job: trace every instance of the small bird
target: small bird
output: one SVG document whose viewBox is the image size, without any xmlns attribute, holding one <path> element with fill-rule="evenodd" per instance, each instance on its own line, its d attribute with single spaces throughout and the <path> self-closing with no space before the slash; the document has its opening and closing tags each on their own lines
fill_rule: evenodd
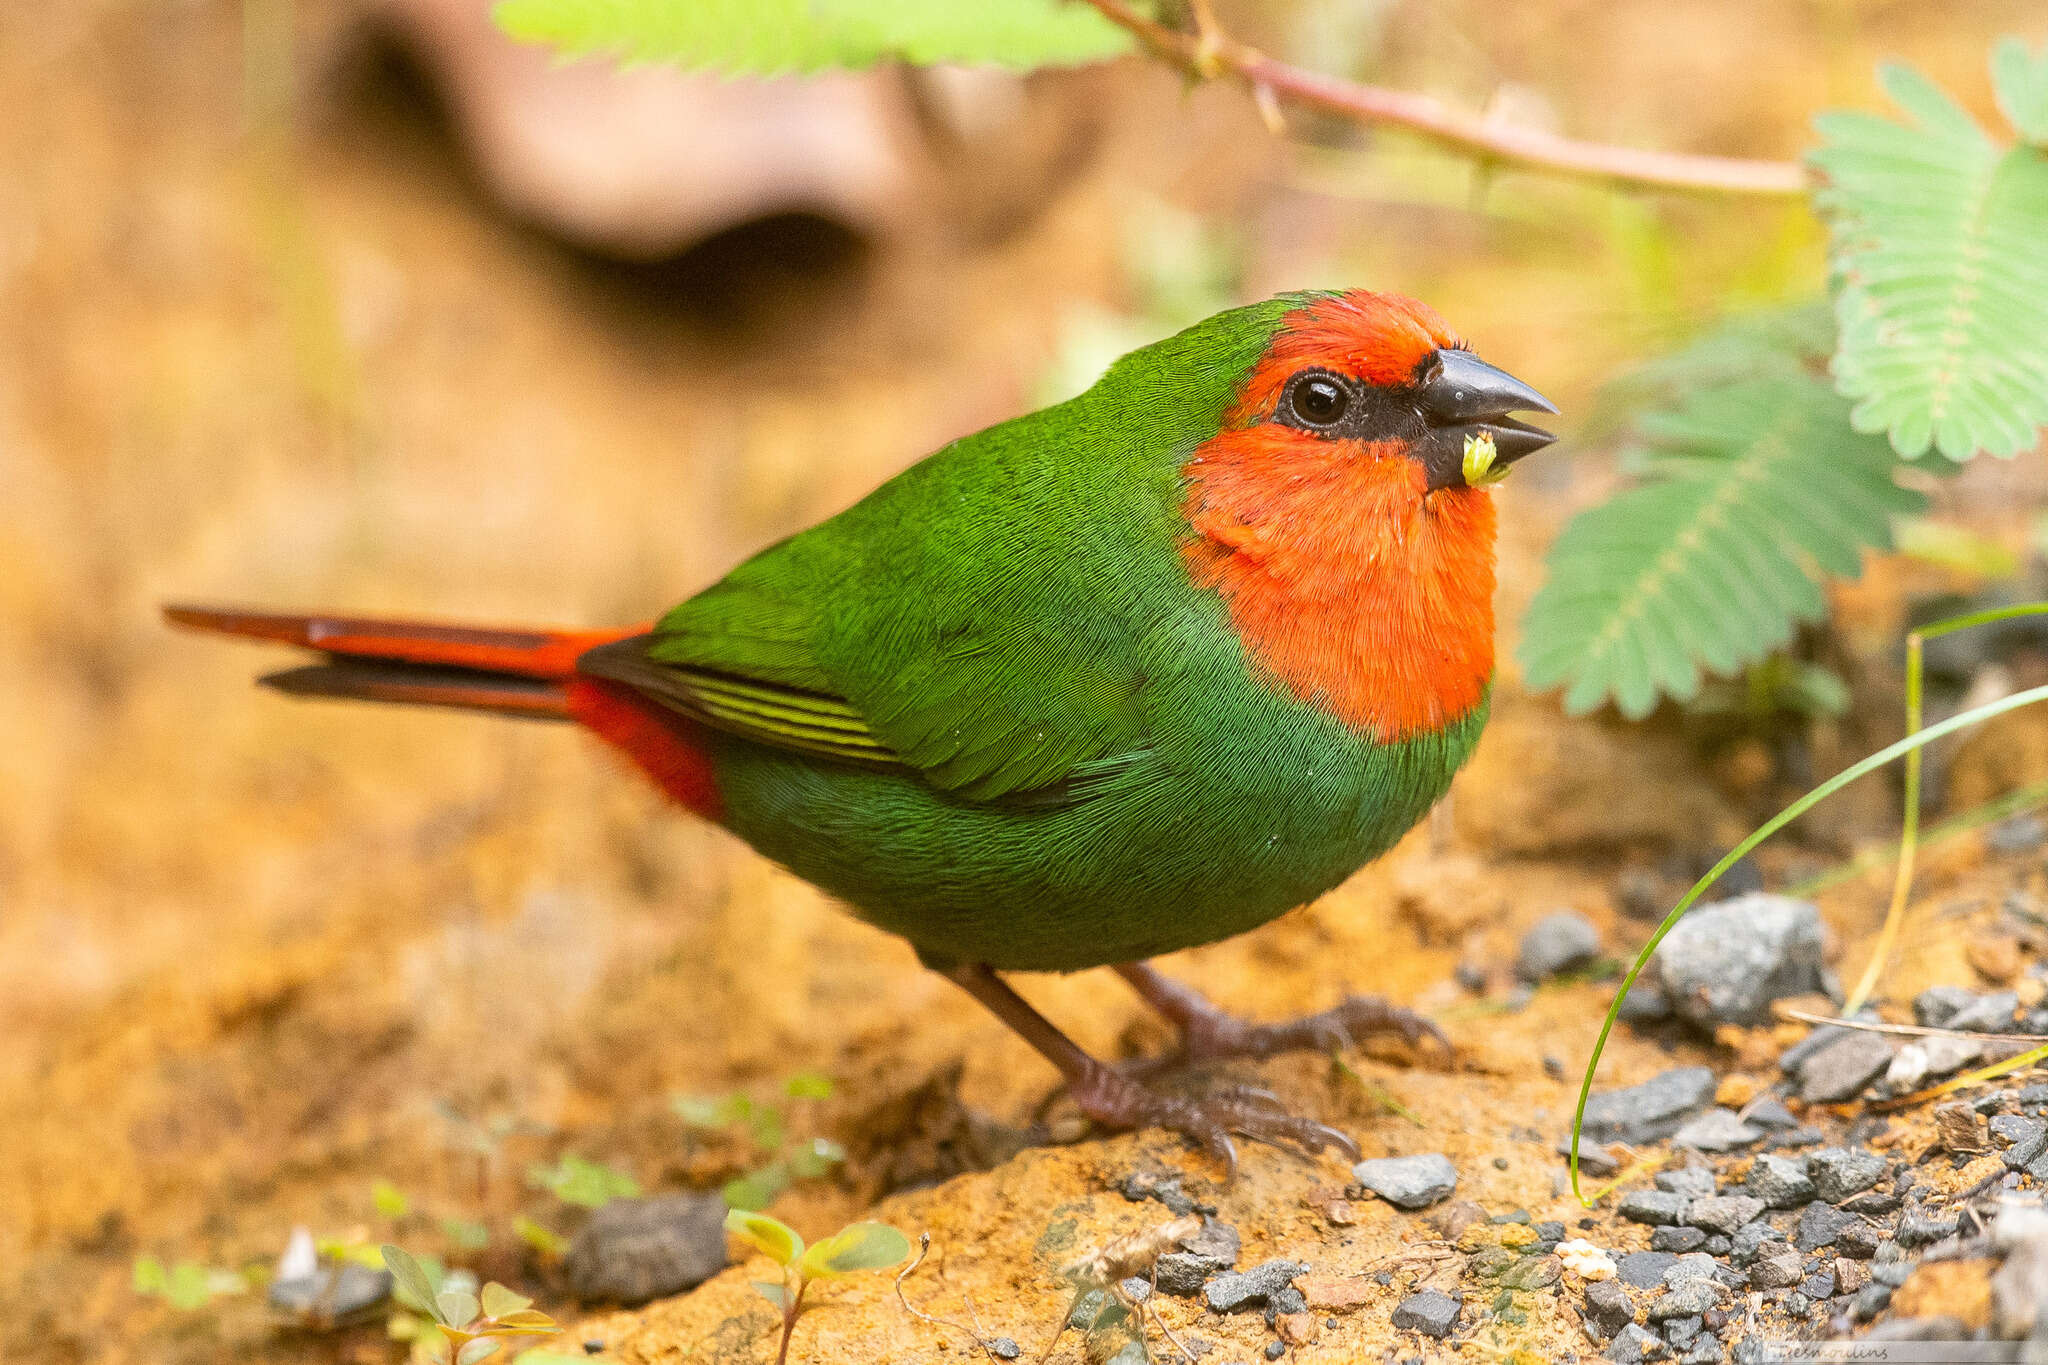
<svg viewBox="0 0 2048 1365">
<path fill-rule="evenodd" d="M 1443 1036 L 1416 1014 L 1365 996 L 1304 1020 L 1258 1025 L 1225 1013 L 1144 959 L 1246 932 L 1323 894 L 1388 849 L 1443 796 L 1485 723 L 1494 663 L 1495 510 L 1487 484 L 1554 437 L 1509 415 L 1557 411 L 1539 392 L 1479 359 L 1430 307 L 1396 294 L 1300 292 L 1224 312 L 1118 360 L 1087 393 L 945 445 L 842 513 L 763 551 L 650 625 L 608 630 L 530 630 L 168 606 L 175 624 L 309 647 L 325 659 L 262 679 L 285 693 L 450 707 L 578 723 L 623 753 L 675 802 L 832 894 L 979 999 L 1061 1072 L 1080 1111 L 1104 1127 L 1176 1130 L 1234 1167 L 1235 1136 L 1357 1155 L 1352 1139 L 1249 1088 L 1176 1096 L 1086 1054 L 997 975 L 1111 966 L 1181 1033 L 1177 1057 L 1264 1056 L 1395 1031 L 1413 1042 Z"/>
</svg>

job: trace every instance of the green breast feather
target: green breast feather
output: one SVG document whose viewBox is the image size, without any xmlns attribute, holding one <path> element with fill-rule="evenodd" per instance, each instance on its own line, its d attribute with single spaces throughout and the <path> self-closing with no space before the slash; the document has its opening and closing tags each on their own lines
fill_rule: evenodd
<svg viewBox="0 0 2048 1365">
<path fill-rule="evenodd" d="M 1233 391 L 1296 300 L 1280 299 L 1222 315 L 1123 360 L 1087 395 L 948 445 L 838 516 L 765 551 L 665 616 L 652 636 L 600 653 L 591 670 L 627 682 L 710 725 L 728 826 L 769 856 L 849 902 L 864 918 L 911 940 L 929 961 L 1065 970 L 1133 959 L 1238 933 L 1322 893 L 1397 840 L 1441 795 L 1483 724 L 1484 705 L 1441 733 L 1379 746 L 1254 678 L 1217 598 L 1194 587 L 1183 568 L 1180 469 L 1189 451 L 1215 431 Z"/>
</svg>

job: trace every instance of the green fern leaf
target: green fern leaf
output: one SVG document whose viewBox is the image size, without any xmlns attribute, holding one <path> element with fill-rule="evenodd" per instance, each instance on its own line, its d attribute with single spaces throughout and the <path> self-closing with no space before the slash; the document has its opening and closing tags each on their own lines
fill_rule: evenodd
<svg viewBox="0 0 2048 1365">
<path fill-rule="evenodd" d="M 1890 546 L 1893 517 L 1920 509 L 1923 499 L 1893 482 L 1894 457 L 1884 441 L 1849 428 L 1846 402 L 1810 373 L 1783 366 L 1695 392 L 1675 408 L 1643 419 L 1646 448 L 1636 463 L 1643 481 L 1574 519 L 1549 552 L 1546 580 L 1526 614 L 1518 657 L 1530 687 L 1566 684 L 1565 709 L 1584 713 L 1609 698 L 1631 719 L 1648 714 L 1663 695 L 1685 700 L 1698 693 L 1703 669 L 1726 676 L 1789 641 L 1795 624 L 1823 614 L 1822 576 L 1855 576 L 1865 548 Z"/>
<path fill-rule="evenodd" d="M 993 65 L 1022 69 L 1076 64 L 1109 58 L 1130 50 L 1130 37 L 1088 5 L 1057 0 L 709 0 L 499 0 L 493 15 L 500 28 L 516 39 L 550 46 L 568 56 L 605 55 L 632 62 L 656 62 L 735 75 L 803 74 L 830 68 L 864 68 L 883 61 Z"/>
<path fill-rule="evenodd" d="M 1859 432 L 1886 432 L 1899 454 L 1915 459 L 1932 447 L 1959 462 L 1983 450 L 2006 457 L 2032 447 L 2048 415 L 2048 242 L 2048 151 L 2030 143 L 2001 145 L 1924 75 L 1893 65 L 1881 73 L 1885 89 L 1912 121 L 1906 125 L 1868 114 L 1835 112 L 1816 121 L 1824 141 L 1810 159 L 1828 181 L 1815 200 L 1830 221 L 1840 337 L 1833 365 L 1838 389 L 1856 402 L 1850 418 Z M 2048 56 L 2032 61 L 2021 44 L 2006 43 L 1993 62 L 2000 105 L 2027 139 L 2039 140 L 2048 119 Z"/>
</svg>

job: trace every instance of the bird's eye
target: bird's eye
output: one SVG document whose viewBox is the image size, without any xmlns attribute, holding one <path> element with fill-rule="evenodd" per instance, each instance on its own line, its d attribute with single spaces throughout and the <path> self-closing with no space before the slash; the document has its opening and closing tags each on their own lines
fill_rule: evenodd
<svg viewBox="0 0 2048 1365">
<path fill-rule="evenodd" d="M 1326 374 L 1308 374 L 1297 378 L 1291 389 L 1291 406 L 1294 414 L 1303 424 L 1313 427 L 1330 427 L 1339 423 L 1350 405 L 1351 394 L 1338 380 Z"/>
</svg>

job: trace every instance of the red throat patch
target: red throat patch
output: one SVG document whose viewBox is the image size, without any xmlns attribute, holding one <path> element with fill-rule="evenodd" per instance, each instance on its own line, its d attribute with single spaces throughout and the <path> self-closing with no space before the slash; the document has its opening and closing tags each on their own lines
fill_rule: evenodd
<svg viewBox="0 0 2048 1365">
<path fill-rule="evenodd" d="M 1194 534 L 1183 550 L 1194 581 L 1224 597 L 1232 624 L 1255 664 L 1289 693 L 1383 743 L 1437 730 L 1473 709 L 1492 675 L 1495 511 L 1489 492 L 1459 487 L 1428 491 L 1425 469 L 1399 444 L 1324 439 L 1268 420 L 1289 375 L 1315 365 L 1379 384 L 1404 381 L 1429 352 L 1464 345 L 1433 311 L 1407 298 L 1356 291 L 1311 305 L 1291 315 L 1246 384 L 1222 431 L 1197 449 L 1182 470 L 1188 486 L 1183 512 Z"/>
</svg>

